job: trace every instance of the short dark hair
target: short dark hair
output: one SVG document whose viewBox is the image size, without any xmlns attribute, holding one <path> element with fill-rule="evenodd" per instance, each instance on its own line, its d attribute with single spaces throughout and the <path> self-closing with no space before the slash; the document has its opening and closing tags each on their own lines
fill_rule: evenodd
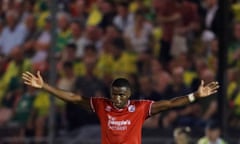
<svg viewBox="0 0 240 144">
<path fill-rule="evenodd" d="M 215 130 L 220 129 L 220 125 L 219 122 L 212 120 L 211 120 L 207 123 L 206 128 L 206 129 L 213 130 Z"/>
<path fill-rule="evenodd" d="M 73 62 L 69 61 L 65 61 L 63 64 L 63 68 L 67 68 L 72 69 L 73 67 Z"/>
<path fill-rule="evenodd" d="M 66 48 L 69 49 L 77 50 L 75 49 L 77 49 L 77 45 L 75 43 L 71 42 L 70 42 L 66 44 Z"/>
<path fill-rule="evenodd" d="M 84 51 L 88 51 L 89 50 L 93 52 L 97 52 L 97 49 L 95 45 L 93 44 L 89 44 L 84 47 Z"/>
<path fill-rule="evenodd" d="M 112 45 L 116 48 L 120 50 L 124 50 L 126 47 L 125 46 L 125 42 L 123 38 L 121 37 L 119 37 L 112 40 Z"/>
<path fill-rule="evenodd" d="M 84 22 L 78 19 L 73 19 L 72 18 L 71 23 L 77 24 L 80 29 L 84 29 L 85 27 Z"/>
<path fill-rule="evenodd" d="M 112 84 L 112 87 L 126 87 L 130 88 L 130 84 L 128 80 L 124 78 L 118 78 L 114 80 Z"/>
</svg>

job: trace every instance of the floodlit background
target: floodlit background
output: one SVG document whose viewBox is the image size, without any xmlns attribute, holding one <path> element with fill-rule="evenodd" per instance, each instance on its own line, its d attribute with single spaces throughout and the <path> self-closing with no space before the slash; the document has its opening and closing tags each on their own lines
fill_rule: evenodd
<svg viewBox="0 0 240 144">
<path fill-rule="evenodd" d="M 189 105 L 163 112 L 148 119 L 143 126 L 143 143 L 149 144 L 154 143 L 169 144 L 188 141 L 195 143 L 202 137 L 218 131 L 217 127 L 222 130 L 218 135 L 231 144 L 239 144 L 240 128 L 240 89 L 239 85 L 240 55 L 240 3 L 236 0 L 231 0 L 221 3 L 216 0 L 58 0 L 54 2 L 54 0 L 0 0 L 0 144 L 17 143 L 55 143 L 72 144 L 76 143 L 87 144 L 100 143 L 100 131 L 99 122 L 95 114 L 83 110 L 79 106 L 56 99 L 52 99 L 49 93 L 23 85 L 21 78 L 21 73 L 27 70 L 33 72 L 40 70 L 44 80 L 61 89 L 72 91 L 88 97 L 104 96 L 109 98 L 109 87 L 113 79 L 117 77 L 126 77 L 131 82 L 133 89 L 132 99 L 164 100 L 187 94 L 196 90 L 202 79 L 207 83 L 216 80 L 220 81 L 221 88 L 218 94 Z"/>
</svg>

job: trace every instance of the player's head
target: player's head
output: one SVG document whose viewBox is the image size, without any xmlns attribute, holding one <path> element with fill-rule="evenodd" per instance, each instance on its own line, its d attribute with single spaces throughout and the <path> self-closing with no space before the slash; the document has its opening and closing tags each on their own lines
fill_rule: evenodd
<svg viewBox="0 0 240 144">
<path fill-rule="evenodd" d="M 122 108 L 127 105 L 128 99 L 129 99 L 131 95 L 131 91 L 130 84 L 128 80 L 124 78 L 118 78 L 114 80 L 111 86 L 111 99 L 115 107 L 116 106 L 118 108 Z"/>
</svg>

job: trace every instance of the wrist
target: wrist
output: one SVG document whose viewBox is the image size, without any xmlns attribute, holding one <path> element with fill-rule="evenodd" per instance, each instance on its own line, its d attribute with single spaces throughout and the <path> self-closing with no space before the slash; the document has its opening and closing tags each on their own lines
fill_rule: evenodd
<svg viewBox="0 0 240 144">
<path fill-rule="evenodd" d="M 194 102 L 196 99 L 196 97 L 194 93 L 191 93 L 187 95 L 188 99 L 190 102 Z"/>
<path fill-rule="evenodd" d="M 198 92 L 199 91 L 197 91 L 193 93 L 195 98 L 197 99 L 201 97 L 200 96 Z"/>
<path fill-rule="evenodd" d="M 47 86 L 46 82 L 45 84 L 44 82 L 40 88 L 45 89 Z"/>
</svg>

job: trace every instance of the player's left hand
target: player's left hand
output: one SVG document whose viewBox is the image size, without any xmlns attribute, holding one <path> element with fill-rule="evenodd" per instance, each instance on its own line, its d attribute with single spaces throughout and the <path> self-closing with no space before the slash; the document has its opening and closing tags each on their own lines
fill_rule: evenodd
<svg viewBox="0 0 240 144">
<path fill-rule="evenodd" d="M 202 79 L 201 81 L 201 85 L 199 87 L 197 93 L 199 94 L 196 96 L 201 97 L 206 97 L 211 95 L 217 92 L 217 90 L 219 87 L 219 83 L 216 81 L 211 82 L 206 85 L 204 85 L 204 81 Z"/>
</svg>

